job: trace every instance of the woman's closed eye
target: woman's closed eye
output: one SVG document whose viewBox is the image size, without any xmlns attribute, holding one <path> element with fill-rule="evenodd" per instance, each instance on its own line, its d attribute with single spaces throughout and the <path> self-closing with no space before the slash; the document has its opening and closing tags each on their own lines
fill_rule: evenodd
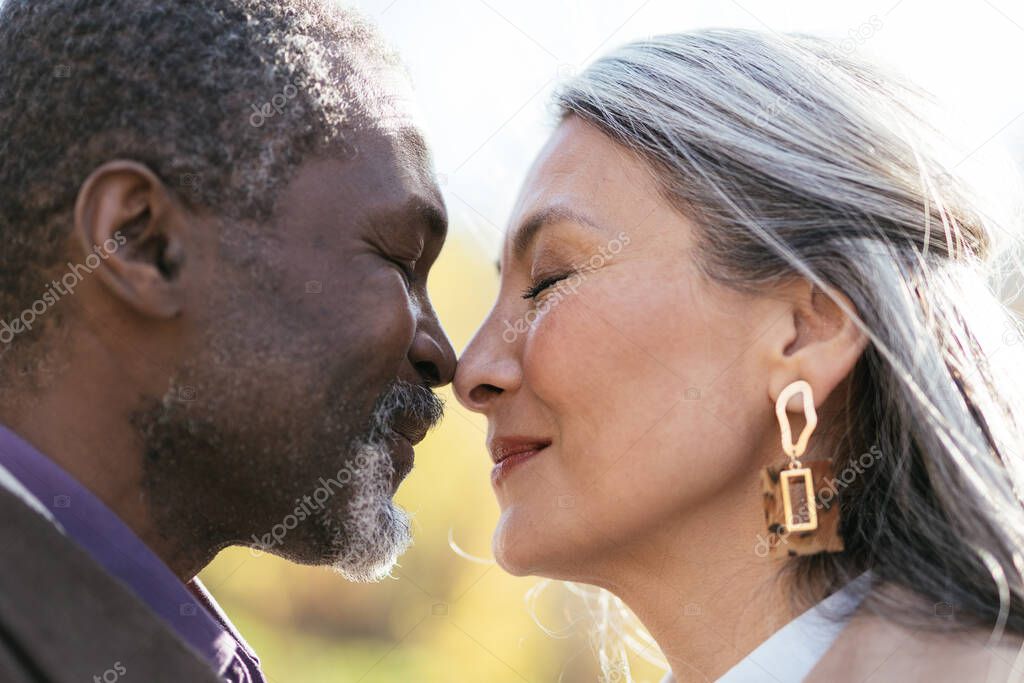
<svg viewBox="0 0 1024 683">
<path fill-rule="evenodd" d="M 525 289 L 522 295 L 522 299 L 536 299 L 546 290 L 557 283 L 566 279 L 571 276 L 574 272 L 567 272 L 562 274 L 545 277 L 529 287 Z"/>
</svg>

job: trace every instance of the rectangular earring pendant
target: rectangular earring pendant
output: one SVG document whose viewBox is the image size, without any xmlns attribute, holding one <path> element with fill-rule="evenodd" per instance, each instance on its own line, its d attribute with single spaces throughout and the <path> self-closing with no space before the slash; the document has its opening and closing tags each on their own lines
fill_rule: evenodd
<svg viewBox="0 0 1024 683">
<path fill-rule="evenodd" d="M 767 536 L 758 535 L 754 551 L 760 556 L 784 554 L 791 556 L 816 554 L 822 552 L 841 552 L 844 547 L 839 530 L 840 525 L 838 496 L 843 484 L 836 480 L 832 460 L 802 462 L 802 467 L 795 470 L 787 469 L 788 463 L 768 466 L 762 472 L 762 495 Z M 813 495 L 808 497 L 807 480 L 812 482 Z M 809 476 L 802 473 L 809 469 Z"/>
<path fill-rule="evenodd" d="M 817 527 L 817 514 L 814 493 L 813 475 L 811 469 L 805 467 L 796 469 L 785 469 L 779 473 L 783 502 L 784 522 L 787 532 L 814 531 Z"/>
</svg>

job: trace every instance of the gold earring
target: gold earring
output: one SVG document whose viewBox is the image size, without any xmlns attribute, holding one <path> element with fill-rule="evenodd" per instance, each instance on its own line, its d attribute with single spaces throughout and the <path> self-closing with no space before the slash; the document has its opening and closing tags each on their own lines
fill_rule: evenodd
<svg viewBox="0 0 1024 683">
<path fill-rule="evenodd" d="M 776 415 L 779 420 L 783 450 L 790 460 L 787 468 L 779 473 L 782 492 L 785 528 L 788 532 L 811 531 L 817 529 L 817 512 L 814 503 L 814 488 L 813 475 L 810 468 L 803 467 L 799 459 L 803 454 L 810 436 L 817 424 L 817 418 L 810 384 L 803 380 L 797 380 L 788 385 L 780 394 L 776 402 Z M 798 392 L 803 395 L 803 406 L 806 422 L 805 426 L 796 442 L 792 442 L 792 434 L 786 409 L 789 399 Z"/>
<path fill-rule="evenodd" d="M 769 466 L 762 473 L 765 517 L 769 533 L 768 547 L 774 551 L 785 547 L 789 555 L 806 555 L 825 551 L 836 552 L 844 548 L 838 533 L 838 507 L 834 491 L 825 491 L 824 483 L 834 480 L 831 460 L 820 460 L 804 464 L 800 459 L 817 424 L 817 418 L 810 383 L 798 379 L 785 387 L 776 400 L 776 415 L 779 421 L 783 451 L 790 460 L 782 466 Z M 802 394 L 805 425 L 796 441 L 792 442 L 792 433 L 786 408 L 790 398 L 798 393 Z"/>
</svg>

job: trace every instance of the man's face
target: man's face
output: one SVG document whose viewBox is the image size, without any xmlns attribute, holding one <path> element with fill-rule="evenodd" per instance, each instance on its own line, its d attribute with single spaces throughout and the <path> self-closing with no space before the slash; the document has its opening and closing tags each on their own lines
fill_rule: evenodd
<svg viewBox="0 0 1024 683">
<path fill-rule="evenodd" d="M 344 150 L 302 163 L 281 193 L 270 226 L 227 225 L 220 228 L 218 253 L 191 293 L 187 307 L 197 312 L 195 343 L 189 360 L 179 367 L 165 396 L 146 401 L 135 418 L 146 446 L 145 487 L 158 524 L 176 534 L 195 535 L 195 542 L 221 538 L 220 545 L 242 543 L 309 564 L 331 564 L 353 579 L 373 579 L 386 573 L 409 540 L 407 519 L 390 498 L 413 464 L 412 444 L 441 417 L 440 403 L 427 388 L 449 383 L 455 371 L 454 353 L 427 298 L 426 279 L 445 239 L 446 220 L 443 203 L 415 129 L 395 119 L 349 137 Z"/>
</svg>

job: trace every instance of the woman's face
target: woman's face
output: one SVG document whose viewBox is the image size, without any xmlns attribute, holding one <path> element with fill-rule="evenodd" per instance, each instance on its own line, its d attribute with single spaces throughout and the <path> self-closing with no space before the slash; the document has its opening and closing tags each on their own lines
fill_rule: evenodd
<svg viewBox="0 0 1024 683">
<path fill-rule="evenodd" d="M 493 542 L 496 558 L 507 571 L 603 583 L 611 573 L 608 564 L 651 551 L 662 537 L 680 547 L 680 533 L 695 542 L 738 531 L 729 528 L 740 507 L 760 523 L 758 471 L 779 435 L 761 365 L 767 361 L 758 340 L 783 310 L 774 299 L 741 295 L 703 280 L 694 264 L 694 225 L 661 199 L 649 168 L 595 129 L 572 117 L 558 127 L 532 168 L 515 208 L 501 258 L 501 284 L 498 300 L 460 360 L 454 387 L 462 404 L 488 417 L 488 448 L 496 466 L 491 478 L 502 512 Z"/>
</svg>

